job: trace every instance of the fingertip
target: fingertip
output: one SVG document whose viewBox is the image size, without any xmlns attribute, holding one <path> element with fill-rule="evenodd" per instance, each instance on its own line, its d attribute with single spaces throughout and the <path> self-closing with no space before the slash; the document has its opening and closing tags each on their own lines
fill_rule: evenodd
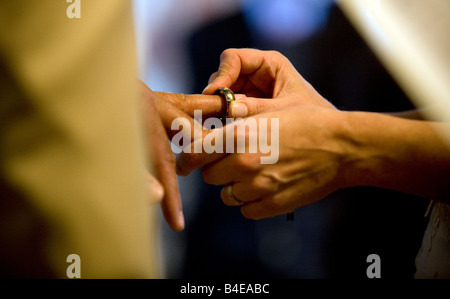
<svg viewBox="0 0 450 299">
<path fill-rule="evenodd" d="M 226 203 L 227 195 L 226 191 L 226 187 L 223 187 L 220 192 L 220 196 L 222 200 L 224 203 L 225 205 Z"/>
<path fill-rule="evenodd" d="M 256 219 L 251 212 L 251 211 L 248 207 L 249 205 L 248 204 L 246 205 L 241 206 L 241 214 L 242 214 L 244 218 L 251 220 L 256 220 Z"/>
<path fill-rule="evenodd" d="M 182 153 L 177 157 L 176 162 L 176 174 L 184 177 L 190 174 L 191 172 L 191 168 L 187 165 L 190 165 L 188 161 L 189 154 L 186 154 Z"/>
<path fill-rule="evenodd" d="M 172 229 L 175 231 L 179 232 L 184 230 L 185 226 L 185 220 L 184 215 L 182 211 L 180 211 L 175 223 L 172 225 Z"/>
<path fill-rule="evenodd" d="M 177 231 L 182 231 L 185 227 L 185 222 L 182 205 L 181 199 L 178 193 L 173 193 L 171 198 L 166 197 L 161 204 L 162 211 L 167 223 L 172 230 Z"/>
<path fill-rule="evenodd" d="M 241 206 L 241 214 L 242 214 L 244 218 L 251 220 L 260 220 L 266 218 L 267 218 L 263 210 L 261 210 L 260 202 L 252 202 L 248 203 L 245 203 L 247 204 Z"/>
<path fill-rule="evenodd" d="M 183 174 L 183 170 L 181 166 L 179 164 L 179 160 L 177 157 L 176 166 L 176 175 L 180 176 L 184 176 Z"/>
</svg>

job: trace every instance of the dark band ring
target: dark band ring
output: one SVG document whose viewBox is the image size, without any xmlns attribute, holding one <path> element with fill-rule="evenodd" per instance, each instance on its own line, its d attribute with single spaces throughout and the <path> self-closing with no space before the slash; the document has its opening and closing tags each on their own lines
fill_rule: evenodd
<svg viewBox="0 0 450 299">
<path fill-rule="evenodd" d="M 231 103 L 231 102 L 235 101 L 235 96 L 232 90 L 226 87 L 223 87 L 218 90 L 217 90 L 215 94 L 218 95 L 222 96 L 225 99 L 227 108 L 225 116 L 228 116 L 228 110 Z"/>
</svg>

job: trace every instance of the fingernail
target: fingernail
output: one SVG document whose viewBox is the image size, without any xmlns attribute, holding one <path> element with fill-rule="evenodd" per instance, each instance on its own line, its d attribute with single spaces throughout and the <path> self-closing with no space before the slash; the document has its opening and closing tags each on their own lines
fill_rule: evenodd
<svg viewBox="0 0 450 299">
<path fill-rule="evenodd" d="M 241 102 L 235 102 L 230 105 L 230 111 L 232 116 L 236 118 L 242 118 L 247 116 L 248 114 L 248 109 L 246 104 Z"/>
<path fill-rule="evenodd" d="M 208 85 L 207 85 L 203 91 L 202 90 L 202 94 L 204 94 L 206 90 L 210 88 L 212 84 L 212 83 Z"/>
</svg>

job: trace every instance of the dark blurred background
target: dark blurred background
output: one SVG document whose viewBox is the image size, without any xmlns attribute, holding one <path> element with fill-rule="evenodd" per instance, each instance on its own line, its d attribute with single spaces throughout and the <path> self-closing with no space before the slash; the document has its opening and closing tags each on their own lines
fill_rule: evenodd
<svg viewBox="0 0 450 299">
<path fill-rule="evenodd" d="M 295 211 L 295 221 L 289 223 L 284 216 L 258 221 L 244 220 L 238 208 L 225 207 L 219 196 L 221 187 L 209 186 L 202 181 L 200 173 L 196 171 L 188 177 L 179 179 L 186 220 L 186 230 L 180 233 L 174 232 L 161 220 L 161 257 L 167 278 L 366 278 L 367 256 L 374 253 L 381 257 L 381 274 L 383 278 L 412 278 L 415 271 L 414 260 L 420 245 L 427 220 L 424 216 L 428 200 L 388 190 L 362 187 L 341 190 L 321 201 Z M 145 11 L 154 11 L 156 1 L 149 1 L 144 5 L 137 5 L 140 25 L 151 27 L 148 31 L 140 30 L 141 56 L 147 57 L 142 74 L 144 81 L 155 90 L 172 92 L 201 93 L 207 84 L 210 75 L 218 69 L 220 53 L 225 49 L 250 47 L 265 50 L 276 50 L 287 56 L 306 80 L 339 109 L 381 112 L 394 112 L 414 109 L 412 104 L 340 11 L 331 0 L 252 0 L 230 1 L 226 7 L 218 1 L 173 1 L 166 2 L 156 20 L 145 22 Z"/>
</svg>

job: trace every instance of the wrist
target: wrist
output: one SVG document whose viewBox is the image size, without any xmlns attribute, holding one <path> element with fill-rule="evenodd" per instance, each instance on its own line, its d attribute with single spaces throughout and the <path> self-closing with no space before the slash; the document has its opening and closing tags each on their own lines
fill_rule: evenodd
<svg viewBox="0 0 450 299">
<path fill-rule="evenodd" d="M 363 186 L 383 187 L 387 184 L 382 182 L 384 180 L 391 180 L 390 176 L 395 176 L 394 172 L 396 160 L 392 154 L 401 149 L 396 147 L 396 142 L 395 137 L 387 140 L 385 132 L 388 128 L 386 116 L 380 114 L 363 112 L 342 112 L 340 125 L 338 130 L 342 144 L 343 160 L 340 166 L 339 177 L 339 183 L 342 188 L 350 187 Z"/>
<path fill-rule="evenodd" d="M 343 138 L 344 160 L 340 168 L 340 183 L 342 187 L 369 186 L 395 190 L 420 196 L 439 200 L 443 197 L 449 198 L 450 190 L 447 180 L 450 176 L 450 150 L 447 144 L 439 133 L 439 130 L 448 130 L 450 125 L 411 120 L 407 120 L 378 113 L 358 112 L 343 112 L 341 118 L 340 133 Z"/>
</svg>

